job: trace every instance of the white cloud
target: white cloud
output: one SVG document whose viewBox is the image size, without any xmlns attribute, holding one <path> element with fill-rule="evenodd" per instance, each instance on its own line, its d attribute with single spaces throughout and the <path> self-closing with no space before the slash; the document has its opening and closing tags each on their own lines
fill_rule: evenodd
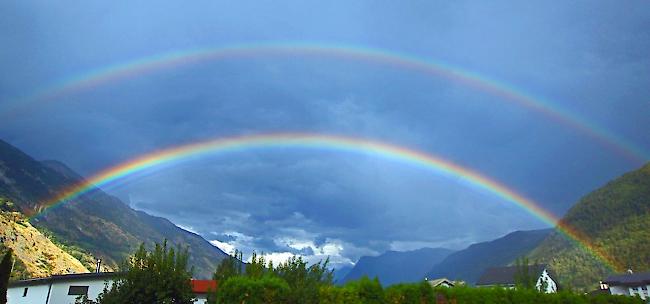
<svg viewBox="0 0 650 304">
<path fill-rule="evenodd" d="M 228 243 L 219 241 L 220 240 L 211 240 L 210 243 L 214 246 L 218 248 L 224 252 L 228 254 L 233 254 L 236 247 Z"/>
</svg>

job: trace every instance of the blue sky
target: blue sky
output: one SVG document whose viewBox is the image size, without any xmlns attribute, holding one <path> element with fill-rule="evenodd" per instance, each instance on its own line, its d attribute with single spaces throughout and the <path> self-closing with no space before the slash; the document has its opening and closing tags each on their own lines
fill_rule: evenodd
<svg viewBox="0 0 650 304">
<path fill-rule="evenodd" d="M 645 151 L 650 151 L 650 56 L 650 6 L 647 2 L 541 1 L 412 1 L 407 3 L 390 1 L 194 1 L 141 1 L 124 5 L 111 3 L 20 1 L 0 4 L 0 69 L 0 114 L 5 114 L 0 129 L 0 137 L 39 159 L 58 159 L 86 176 L 155 149 L 201 140 L 243 134 L 288 131 L 324 133 L 376 139 L 432 153 L 496 179 L 560 216 L 585 193 L 640 165 L 574 129 L 568 128 L 545 116 L 458 82 L 388 65 L 327 56 L 285 56 L 234 58 L 166 69 L 69 94 L 10 113 L 12 102 L 63 79 L 94 69 L 171 51 L 246 43 L 271 43 L 283 41 L 357 45 L 404 53 L 452 65 L 496 79 L 580 115 Z M 512 204 L 453 179 L 381 159 L 322 151 L 288 150 L 277 151 L 257 150 L 234 154 L 202 157 L 134 179 L 108 190 L 138 209 L 168 218 L 226 249 L 233 248 L 270 252 L 279 257 L 297 253 L 314 260 L 330 255 L 338 265 L 354 262 L 360 255 L 437 246 L 458 248 L 516 230 L 546 227 L 544 223 Z"/>
</svg>

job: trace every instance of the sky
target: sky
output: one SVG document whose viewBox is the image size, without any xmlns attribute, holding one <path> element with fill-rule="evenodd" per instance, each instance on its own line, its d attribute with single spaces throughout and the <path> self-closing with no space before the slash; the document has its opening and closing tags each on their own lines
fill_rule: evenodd
<svg viewBox="0 0 650 304">
<path fill-rule="evenodd" d="M 182 144 L 237 135 L 294 132 L 338 135 L 376 140 L 428 153 L 475 171 L 532 200 L 556 216 L 562 216 L 581 196 L 650 160 L 650 3 L 641 1 L 503 1 L 192 1 L 132 1 L 127 4 L 80 1 L 12 1 L 0 3 L 0 137 L 38 159 L 57 159 L 86 176 L 144 154 Z M 168 218 L 178 226 L 197 233 L 221 249 L 264 252 L 277 261 L 296 253 L 314 262 L 329 256 L 335 266 L 350 265 L 363 255 L 430 247 L 462 248 L 474 242 L 490 240 L 516 230 L 545 228 L 549 225 L 515 204 L 453 177 L 369 155 L 310 149 L 257 149 L 202 156 L 147 171 L 103 188 L 134 208 Z M 489 90 L 454 78 L 379 60 L 321 52 L 255 52 L 166 66 L 64 91 L 62 85 L 98 70 L 165 54 L 242 45 L 302 45 L 373 49 L 436 63 L 488 80 L 503 89 L 514 90 L 588 125 L 584 130 Z M 606 141 L 592 135 L 607 129 Z M 621 148 L 636 151 L 635 158 L 623 152 Z"/>
</svg>

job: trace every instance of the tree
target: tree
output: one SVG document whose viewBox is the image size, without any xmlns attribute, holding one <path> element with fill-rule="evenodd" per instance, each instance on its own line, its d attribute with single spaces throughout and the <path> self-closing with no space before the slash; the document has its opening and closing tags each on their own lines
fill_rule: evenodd
<svg viewBox="0 0 650 304">
<path fill-rule="evenodd" d="M 332 285 L 333 279 L 333 271 L 328 268 L 329 262 L 329 258 L 323 262 L 321 261 L 308 267 L 306 262 L 301 257 L 293 256 L 286 261 L 280 264 L 274 269 L 269 266 L 275 275 L 287 282 L 290 288 L 290 292 L 288 296 L 287 303 L 319 303 L 319 290 L 324 286 Z"/>
<path fill-rule="evenodd" d="M 233 303 L 264 304 L 287 303 L 287 297 L 290 288 L 284 280 L 270 275 L 266 275 L 261 277 L 255 278 L 244 276 L 238 276 L 230 278 L 220 285 L 219 290 L 216 296 L 216 303 L 221 303 L 228 304 Z"/>
<path fill-rule="evenodd" d="M 219 282 L 225 282 L 229 278 L 235 276 L 241 275 L 242 273 L 243 262 L 242 261 L 243 255 L 241 251 L 235 250 L 234 254 L 229 256 L 221 261 L 217 267 L 215 272 L 213 276 L 213 279 Z"/>
<path fill-rule="evenodd" d="M 515 284 L 516 288 L 521 289 L 534 289 L 536 284 L 536 278 L 530 272 L 529 261 L 527 257 L 516 258 L 515 264 L 516 270 L 514 280 L 515 278 Z"/>
<path fill-rule="evenodd" d="M 8 284 L 13 266 L 12 250 L 10 248 L 5 254 L 0 264 L 0 304 L 7 304 L 7 292 Z"/>
<path fill-rule="evenodd" d="M 188 268 L 188 251 L 179 247 L 175 250 L 168 247 L 166 239 L 162 244 L 156 244 L 153 252 L 148 252 L 142 243 L 133 256 L 126 260 L 123 267 L 125 271 L 111 286 L 107 286 L 97 300 L 102 304 L 120 304 L 125 303 L 142 304 L 157 303 L 190 304 L 195 300 L 191 285 L 192 270 Z"/>
</svg>

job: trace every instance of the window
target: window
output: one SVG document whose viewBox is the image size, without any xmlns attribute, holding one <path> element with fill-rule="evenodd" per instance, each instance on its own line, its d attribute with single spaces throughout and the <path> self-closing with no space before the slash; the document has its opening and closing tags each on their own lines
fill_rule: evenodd
<svg viewBox="0 0 650 304">
<path fill-rule="evenodd" d="M 26 288 L 28 287 L 24 288 L 23 297 L 26 297 L 28 292 L 28 288 Z"/>
<path fill-rule="evenodd" d="M 68 295 L 87 295 L 88 293 L 88 286 L 70 286 L 69 288 Z"/>
</svg>

